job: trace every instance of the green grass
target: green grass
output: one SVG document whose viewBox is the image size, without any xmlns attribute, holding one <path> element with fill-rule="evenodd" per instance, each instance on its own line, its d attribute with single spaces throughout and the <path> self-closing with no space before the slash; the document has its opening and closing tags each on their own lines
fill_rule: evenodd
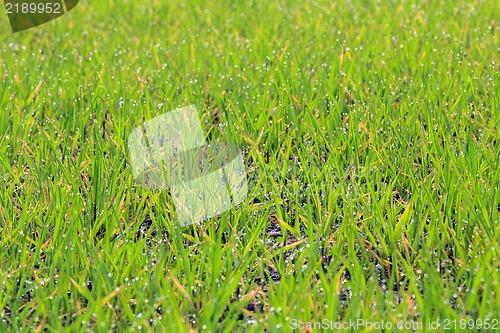
<svg viewBox="0 0 500 333">
<path fill-rule="evenodd" d="M 425 332 L 429 321 L 456 321 L 457 328 L 467 320 L 500 320 L 499 228 L 500 206 L 500 5 L 498 1 L 347 2 L 311 1 L 95 1 L 84 2 L 53 23 L 11 35 L 6 14 L 0 15 L 0 173 L 3 188 L 0 194 L 0 331 L 78 331 L 232 332 L 293 331 L 292 320 L 346 322 L 364 319 L 374 322 L 423 322 Z M 234 141 L 244 150 L 249 180 L 249 196 L 241 206 L 197 226 L 179 228 L 168 192 L 153 191 L 135 185 L 127 150 L 127 136 L 145 121 L 177 107 L 195 104 L 209 141 Z M 147 215 L 151 217 L 152 226 L 136 236 Z"/>
</svg>

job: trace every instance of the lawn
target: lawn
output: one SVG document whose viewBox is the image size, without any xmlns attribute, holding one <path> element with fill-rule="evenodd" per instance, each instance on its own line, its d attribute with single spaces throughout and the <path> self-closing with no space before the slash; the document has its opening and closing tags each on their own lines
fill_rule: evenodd
<svg viewBox="0 0 500 333">
<path fill-rule="evenodd" d="M 200 332 L 387 331 L 500 331 L 500 2 L 494 0 L 460 1 L 261 1 L 195 0 L 177 1 L 90 1 L 83 1 L 69 13 L 45 25 L 13 34 L 4 11 L 0 16 L 0 158 L 0 331 L 97 332 Z M 144 188 L 135 182 L 127 145 L 128 134 L 149 119 L 186 105 L 196 106 L 207 141 L 235 142 L 242 150 L 248 178 L 248 195 L 244 202 L 217 217 L 185 227 L 179 225 L 169 191 Z"/>
</svg>

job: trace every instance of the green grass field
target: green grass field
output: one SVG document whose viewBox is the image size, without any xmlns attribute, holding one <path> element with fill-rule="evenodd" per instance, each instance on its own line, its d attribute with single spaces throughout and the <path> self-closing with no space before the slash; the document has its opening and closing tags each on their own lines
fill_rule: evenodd
<svg viewBox="0 0 500 333">
<path fill-rule="evenodd" d="M 328 1 L 110 1 L 84 1 L 59 20 L 13 35 L 4 11 L 0 17 L 0 176 L 3 184 L 0 194 L 0 331 L 97 332 L 153 331 L 158 332 L 279 332 L 332 330 L 342 324 L 345 332 L 480 331 L 500 330 L 500 95 L 500 2 L 493 0 L 467 1 L 349 1 L 333 4 Z M 247 167 L 249 187 L 248 198 L 240 206 L 201 224 L 180 228 L 168 191 L 155 191 L 135 185 L 128 154 L 127 139 L 132 130 L 155 116 L 192 103 L 197 107 L 208 141 L 231 141 L 241 146 Z M 373 323 L 349 328 L 345 324 L 361 320 Z"/>
</svg>

